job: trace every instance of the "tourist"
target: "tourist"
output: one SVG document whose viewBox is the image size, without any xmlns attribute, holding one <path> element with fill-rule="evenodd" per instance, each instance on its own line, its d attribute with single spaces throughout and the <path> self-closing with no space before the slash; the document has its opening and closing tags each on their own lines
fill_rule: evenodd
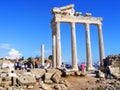
<svg viewBox="0 0 120 90">
<path fill-rule="evenodd" d="M 38 65 L 36 61 L 35 64 L 35 68 L 38 68 Z"/>
<path fill-rule="evenodd" d="M 63 61 L 61 67 L 65 68 L 65 63 L 64 65 Z"/>
<path fill-rule="evenodd" d="M 105 78 L 108 79 L 108 75 L 111 80 L 111 75 L 112 77 L 111 72 L 111 66 L 109 64 L 106 68 L 106 74 Z"/>
<path fill-rule="evenodd" d="M 83 63 L 80 65 L 81 71 L 84 71 L 85 67 L 84 63 Z"/>
<path fill-rule="evenodd" d="M 11 73 L 9 73 L 9 77 L 11 77 L 11 82 L 12 80 L 11 85 L 13 86 L 17 83 L 17 79 L 18 77 L 16 73 L 13 72 L 15 71 L 11 71 Z"/>
<path fill-rule="evenodd" d="M 110 60 L 104 59 L 104 63 L 105 73 L 105 77 L 107 80 L 109 75 L 110 80 L 112 76 L 111 72 L 111 68 L 112 60 Z"/>
</svg>

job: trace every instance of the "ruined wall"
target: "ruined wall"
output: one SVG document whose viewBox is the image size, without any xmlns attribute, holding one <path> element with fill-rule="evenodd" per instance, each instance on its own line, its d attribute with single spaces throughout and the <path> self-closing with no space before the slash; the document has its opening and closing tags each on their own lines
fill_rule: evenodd
<svg viewBox="0 0 120 90">
<path fill-rule="evenodd" d="M 116 55 L 110 55 L 105 58 L 108 60 L 112 60 L 112 64 L 111 67 L 120 67 L 120 54 Z"/>
</svg>

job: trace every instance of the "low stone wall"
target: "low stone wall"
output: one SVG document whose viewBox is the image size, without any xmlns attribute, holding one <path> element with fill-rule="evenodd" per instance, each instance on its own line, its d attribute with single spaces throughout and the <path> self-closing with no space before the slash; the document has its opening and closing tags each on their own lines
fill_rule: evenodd
<svg viewBox="0 0 120 90">
<path fill-rule="evenodd" d="M 113 67 L 115 68 L 111 68 L 111 73 L 114 73 L 112 74 L 116 73 L 120 74 L 120 67 Z"/>
</svg>

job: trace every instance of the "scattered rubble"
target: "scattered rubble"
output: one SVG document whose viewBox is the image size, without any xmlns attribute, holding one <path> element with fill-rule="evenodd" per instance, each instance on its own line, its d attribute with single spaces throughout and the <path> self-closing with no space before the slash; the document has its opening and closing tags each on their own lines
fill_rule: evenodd
<svg viewBox="0 0 120 90">
<path fill-rule="evenodd" d="M 113 56 L 109 56 L 105 59 L 110 60 L 112 60 L 112 70 L 113 76 L 112 80 L 104 78 L 104 73 L 101 71 L 100 70 L 92 71 L 86 72 L 88 71 L 76 71 L 64 69 L 55 69 L 53 68 L 45 69 L 35 68 L 37 69 L 31 68 L 33 69 L 23 70 L 16 70 L 14 71 L 15 75 L 13 77 L 12 74 L 8 71 L 10 71 L 8 67 L 7 67 L 0 69 L 0 90 L 120 90 L 120 68 L 118 63 L 120 62 L 120 55 L 111 55 Z M 29 70 L 29 72 L 27 71 Z"/>
</svg>

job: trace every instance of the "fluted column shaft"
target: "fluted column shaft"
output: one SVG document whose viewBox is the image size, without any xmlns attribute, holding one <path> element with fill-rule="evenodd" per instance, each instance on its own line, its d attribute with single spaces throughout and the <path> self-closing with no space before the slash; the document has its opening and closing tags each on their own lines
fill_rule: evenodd
<svg viewBox="0 0 120 90">
<path fill-rule="evenodd" d="M 44 45 L 42 43 L 41 48 L 41 54 L 42 62 L 42 66 L 44 66 Z"/>
<path fill-rule="evenodd" d="M 76 36 L 75 23 L 71 23 L 71 39 L 72 53 L 72 66 L 73 70 L 78 70 L 77 61 L 77 53 L 76 40 Z"/>
<path fill-rule="evenodd" d="M 102 24 L 99 24 L 98 27 L 98 32 L 99 44 L 100 57 L 100 66 L 103 66 L 104 53 L 104 45 L 102 32 Z"/>
<path fill-rule="evenodd" d="M 86 32 L 85 30 L 86 34 L 86 54 L 87 60 L 86 64 L 87 66 L 87 70 L 91 69 L 92 67 L 92 61 L 91 48 L 90 35 L 90 28 L 88 23 L 86 23 L 85 26 Z"/>
<path fill-rule="evenodd" d="M 56 38 L 54 34 L 52 36 L 52 52 L 53 58 L 53 62 L 52 66 L 55 68 L 56 68 Z"/>
<path fill-rule="evenodd" d="M 61 57 L 61 44 L 60 31 L 60 22 L 56 22 L 56 51 L 57 49 L 56 54 L 57 64 L 57 68 L 61 67 L 62 62 Z"/>
</svg>

